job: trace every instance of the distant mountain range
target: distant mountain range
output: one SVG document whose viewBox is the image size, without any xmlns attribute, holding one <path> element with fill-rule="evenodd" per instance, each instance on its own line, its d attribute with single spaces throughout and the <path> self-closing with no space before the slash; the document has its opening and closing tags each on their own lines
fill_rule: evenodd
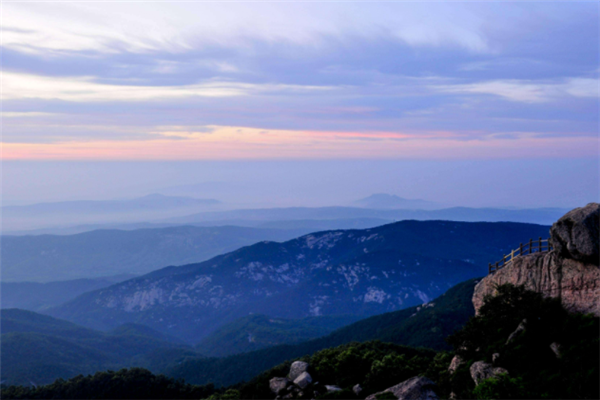
<svg viewBox="0 0 600 400">
<path fill-rule="evenodd" d="M 152 194 L 143 197 L 126 200 L 115 200 L 95 201 L 89 200 L 43 203 L 19 206 L 8 206 L 2 207 L 4 231 L 35 229 L 46 226 L 63 226 L 73 224 L 79 224 L 117 221 L 121 222 L 147 220 L 155 219 L 201 211 L 216 209 L 222 203 L 214 199 L 201 199 L 185 197 L 166 196 L 159 194 Z"/>
<path fill-rule="evenodd" d="M 199 223 L 217 225 L 255 226 L 262 222 L 275 221 L 308 220 L 338 220 L 364 218 L 375 218 L 389 221 L 412 220 L 439 220 L 473 222 L 518 222 L 550 225 L 568 211 L 567 209 L 549 208 L 515 210 L 487 208 L 472 208 L 458 207 L 435 210 L 376 209 L 355 207 L 335 207 L 314 208 L 302 207 L 234 210 L 226 211 L 205 212 L 179 217 L 170 218 L 159 222 L 178 224 L 194 224 Z"/>
<path fill-rule="evenodd" d="M 258 221 L 246 220 L 230 221 L 230 223 L 216 223 L 209 221 L 205 222 L 187 223 L 169 223 L 165 222 L 159 223 L 143 222 L 129 223 L 89 224 L 64 227 L 45 228 L 30 230 L 5 232 L 6 236 L 47 235 L 71 235 L 98 230 L 125 230 L 129 231 L 141 229 L 156 229 L 172 227 L 190 226 L 209 227 L 221 227 L 226 226 L 235 227 L 249 227 L 263 229 L 272 229 L 297 230 L 306 233 L 322 230 L 349 229 L 364 229 L 383 225 L 395 221 L 376 218 L 348 218 L 344 219 L 331 219 L 277 220 Z"/>
<path fill-rule="evenodd" d="M 3 236 L 1 243 L 2 261 L 2 282 L 32 281 L 41 282 L 100 277 L 122 274 L 140 275 L 168 265 L 179 265 L 203 261 L 220 254 L 231 251 L 243 246 L 266 240 L 277 241 L 289 240 L 313 229 L 291 229 L 287 230 L 246 228 L 229 226 L 213 227 L 178 226 L 158 229 L 142 229 L 130 231 L 114 230 L 101 230 L 65 236 L 49 235 L 27 236 Z"/>
<path fill-rule="evenodd" d="M 472 222 L 516 222 L 550 224 L 566 213 L 568 209 L 552 208 L 525 209 L 470 208 L 464 207 L 443 208 L 438 204 L 421 200 L 411 200 L 385 194 L 377 194 L 355 202 L 357 207 L 332 206 L 328 207 L 303 207 L 244 209 L 224 209 L 232 205 L 225 205 L 209 199 L 205 200 L 157 195 L 119 202 L 66 202 L 4 208 L 3 235 L 74 234 L 100 229 L 120 229 L 124 230 L 160 228 L 185 225 L 202 226 L 235 226 L 282 229 L 309 228 L 313 230 L 324 229 L 361 229 L 401 220 L 442 220 Z"/>
<path fill-rule="evenodd" d="M 366 230 L 329 231 L 314 233 L 283 243 L 261 242 L 198 264 L 165 268 L 97 291 L 86 293 L 63 305 L 46 311 L 51 315 L 98 329 L 110 329 L 122 324 L 132 322 L 143 324 L 191 343 L 196 343 L 226 323 L 250 314 L 267 314 L 273 317 L 296 319 L 311 316 L 348 314 L 358 316 L 368 316 L 427 302 L 460 281 L 485 274 L 488 264 L 513 248 L 518 240 L 525 241 L 532 237 L 547 236 L 549 227 L 529 224 L 505 223 L 469 223 L 438 221 L 404 221 Z"/>
<path fill-rule="evenodd" d="M 439 204 L 419 199 L 407 199 L 394 195 L 381 193 L 379 194 L 374 194 L 366 198 L 356 201 L 355 204 L 361 207 L 376 209 L 401 209 L 424 210 L 439 209 L 444 207 Z"/>
</svg>

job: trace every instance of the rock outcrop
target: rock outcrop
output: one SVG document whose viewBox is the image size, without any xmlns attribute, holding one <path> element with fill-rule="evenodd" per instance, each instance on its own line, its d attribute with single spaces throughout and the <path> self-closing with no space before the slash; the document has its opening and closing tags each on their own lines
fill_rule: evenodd
<svg viewBox="0 0 600 400">
<path fill-rule="evenodd" d="M 557 358 L 561 358 L 562 354 L 561 350 L 562 350 L 560 343 L 554 342 L 550 344 L 550 347 L 553 352 Z"/>
<path fill-rule="evenodd" d="M 421 376 L 417 376 L 391 387 L 381 392 L 373 394 L 367 397 L 366 400 L 376 400 L 378 396 L 384 393 L 392 393 L 398 400 L 437 400 L 438 396 L 434 391 L 435 383 L 429 379 Z"/>
<path fill-rule="evenodd" d="M 525 318 L 518 326 L 515 331 L 510 334 L 506 342 L 506 344 L 508 344 L 512 342 L 518 337 L 520 333 L 525 331 L 526 329 L 527 320 Z"/>
<path fill-rule="evenodd" d="M 600 216 L 600 205 L 596 203 L 591 203 L 584 207 L 577 208 L 564 215 L 552 226 L 550 231 L 551 237 L 551 243 L 556 250 L 563 258 L 567 258 L 586 263 L 598 265 L 600 254 L 600 228 L 599 224 Z"/>
<path fill-rule="evenodd" d="M 507 374 L 508 372 L 506 369 L 498 367 L 494 367 L 490 364 L 482 361 L 479 361 L 472 364 L 470 368 L 470 373 L 472 378 L 476 386 L 485 379 L 497 376 L 501 374 Z"/>
<path fill-rule="evenodd" d="M 560 298 L 566 309 L 576 312 L 592 313 L 600 317 L 600 270 L 599 266 L 600 242 L 599 232 L 600 228 L 600 204 L 591 203 L 584 207 L 574 209 L 559 219 L 550 230 L 550 242 L 555 249 L 548 252 L 536 253 L 515 257 L 510 264 L 481 280 L 474 289 L 473 302 L 476 313 L 482 305 L 485 295 L 494 295 L 496 286 L 508 283 L 518 286 L 523 285 L 528 289 L 539 292 L 546 296 Z"/>
<path fill-rule="evenodd" d="M 464 361 L 460 355 L 455 355 L 452 359 L 450 364 L 448 368 L 448 372 L 451 374 L 455 373 L 458 368 L 464 363 Z"/>
<path fill-rule="evenodd" d="M 338 386 L 334 385 L 333 385 L 325 385 L 327 392 L 335 392 L 343 390 Z"/>
</svg>

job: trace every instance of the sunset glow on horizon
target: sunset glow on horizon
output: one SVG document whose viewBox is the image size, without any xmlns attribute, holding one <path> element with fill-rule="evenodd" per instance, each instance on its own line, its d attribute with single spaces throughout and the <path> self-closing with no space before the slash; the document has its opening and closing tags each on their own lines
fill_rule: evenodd
<svg viewBox="0 0 600 400">
<path fill-rule="evenodd" d="M 444 131 L 427 134 L 399 134 L 384 132 L 327 132 L 264 130 L 238 127 L 209 127 L 208 132 L 168 131 L 152 132 L 154 139 L 109 141 L 96 140 L 84 141 L 70 141 L 44 144 L 4 143 L 4 160 L 186 160 L 277 159 L 332 159 L 361 158 L 450 159 L 539 158 L 556 157 L 563 158 L 587 156 L 592 157 L 596 154 L 596 138 L 548 138 L 524 137 L 517 139 L 488 138 L 462 139 Z"/>
<path fill-rule="evenodd" d="M 577 199 L 597 199 L 600 176 L 599 101 L 600 69 L 598 4 L 582 2 L 367 2 L 182 2 L 7 2 L 3 3 L 2 50 L 2 123 L 1 158 L 6 172 L 3 178 L 4 201 L 40 201 L 39 192 L 49 193 L 47 199 L 86 197 L 89 192 L 68 183 L 75 176 L 99 175 L 93 185 L 108 188 L 126 165 L 140 173 L 113 191 L 117 197 L 146 180 L 145 193 L 175 181 L 182 184 L 215 180 L 224 167 L 227 182 L 256 180 L 255 168 L 265 176 L 263 183 L 277 193 L 259 201 L 270 204 L 290 192 L 279 204 L 297 204 L 298 197 L 317 203 L 328 196 L 311 192 L 325 176 L 336 177 L 322 190 L 338 193 L 359 191 L 364 198 L 375 190 L 407 197 L 454 196 L 456 204 L 571 204 Z M 567 182 L 561 195 L 546 201 L 534 198 L 536 193 L 546 192 L 554 178 Z M 500 200 L 494 188 L 463 198 L 478 183 L 497 184 L 509 192 Z M 269 181 L 259 165 L 273 163 L 271 170 L 288 171 Z M 314 181 L 300 189 L 299 182 L 308 170 Z M 532 164 L 538 177 L 515 168 Z M 432 195 L 427 185 L 447 188 Z M 467 177 L 485 170 L 485 177 Z M 57 173 L 41 179 L 48 169 Z M 456 184 L 444 187 L 451 177 Z M 169 163 L 180 162 L 172 171 Z M 516 179 L 522 183 L 505 186 Z"/>
</svg>

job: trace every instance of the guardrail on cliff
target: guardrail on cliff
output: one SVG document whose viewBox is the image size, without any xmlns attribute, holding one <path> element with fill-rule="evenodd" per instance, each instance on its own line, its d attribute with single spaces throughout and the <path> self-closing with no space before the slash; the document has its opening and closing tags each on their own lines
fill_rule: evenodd
<svg viewBox="0 0 600 400">
<path fill-rule="evenodd" d="M 520 243 L 519 249 L 512 250 L 509 254 L 503 256 L 502 260 L 499 261 L 494 264 L 490 263 L 488 267 L 488 273 L 491 274 L 504 267 L 511 264 L 515 256 L 530 254 L 540 252 L 544 252 L 552 250 L 553 248 L 548 239 L 542 240 L 541 236 L 538 240 L 534 241 L 532 238 L 527 244 Z"/>
</svg>

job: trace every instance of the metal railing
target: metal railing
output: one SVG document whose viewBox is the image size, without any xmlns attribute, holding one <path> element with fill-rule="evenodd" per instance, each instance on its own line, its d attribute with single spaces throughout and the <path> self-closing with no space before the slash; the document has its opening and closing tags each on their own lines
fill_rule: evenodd
<svg viewBox="0 0 600 400">
<path fill-rule="evenodd" d="M 553 248 L 548 239 L 542 240 L 541 236 L 538 240 L 529 239 L 531 240 L 525 244 L 521 243 L 518 249 L 512 250 L 508 255 L 504 255 L 502 259 L 494 264 L 490 263 L 488 267 L 488 273 L 491 274 L 504 267 L 511 264 L 514 258 L 514 257 L 524 255 L 535 253 L 544 252 L 552 250 Z"/>
</svg>

